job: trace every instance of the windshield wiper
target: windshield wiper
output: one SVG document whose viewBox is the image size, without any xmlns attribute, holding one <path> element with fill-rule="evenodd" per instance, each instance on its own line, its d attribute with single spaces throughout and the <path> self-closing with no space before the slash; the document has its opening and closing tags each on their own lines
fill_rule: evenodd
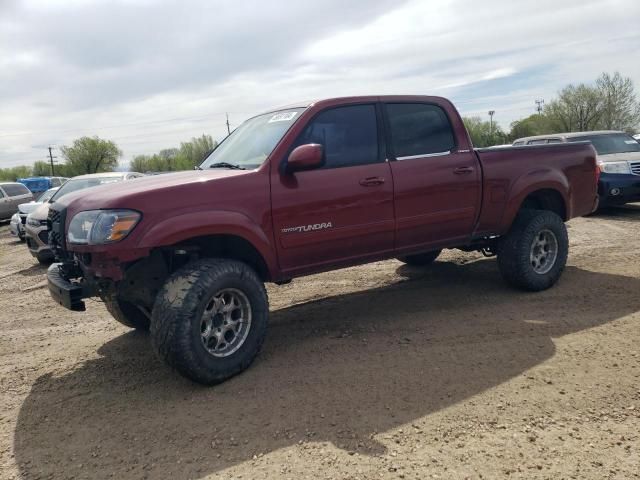
<svg viewBox="0 0 640 480">
<path fill-rule="evenodd" d="M 239 165 L 226 162 L 217 162 L 219 163 L 214 163 L 210 165 L 209 164 L 209 168 L 221 168 L 238 169 L 245 170 L 247 169 Z"/>
</svg>

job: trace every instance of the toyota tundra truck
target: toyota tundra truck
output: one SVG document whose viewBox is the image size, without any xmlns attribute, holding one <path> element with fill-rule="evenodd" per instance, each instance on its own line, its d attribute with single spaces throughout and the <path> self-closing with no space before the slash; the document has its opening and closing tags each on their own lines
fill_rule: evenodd
<svg viewBox="0 0 640 480">
<path fill-rule="evenodd" d="M 59 261 L 48 268 L 48 286 L 54 300 L 70 310 L 84 311 L 84 298 L 99 297 L 115 320 L 129 327 L 149 331 L 154 348 L 165 361 L 189 379 L 205 384 L 216 384 L 246 369 L 261 349 L 267 330 L 269 311 L 265 282 L 282 284 L 301 276 L 391 258 L 416 266 L 427 266 L 447 247 L 495 255 L 505 282 L 523 290 L 540 291 L 555 285 L 567 262 L 568 238 L 564 221 L 593 212 L 596 205 L 598 176 L 595 150 L 588 142 L 494 149 L 474 149 L 460 116 L 448 99 L 426 96 L 365 96 L 327 99 L 273 110 L 243 122 L 193 171 L 154 176 L 66 195 L 51 205 L 48 219 L 49 243 Z"/>
</svg>

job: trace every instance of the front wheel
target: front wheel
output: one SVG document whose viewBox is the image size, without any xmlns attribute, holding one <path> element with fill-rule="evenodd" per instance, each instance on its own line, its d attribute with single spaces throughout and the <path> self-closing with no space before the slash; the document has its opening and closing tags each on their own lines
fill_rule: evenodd
<svg viewBox="0 0 640 480">
<path fill-rule="evenodd" d="M 549 288 L 555 284 L 561 275 L 566 264 L 568 253 L 568 237 L 566 227 L 562 219 L 556 214 L 550 211 L 532 210 L 524 210 L 517 217 L 510 231 L 500 242 L 498 246 L 498 264 L 503 278 L 510 284 L 521 289 L 531 291 L 539 291 Z"/>
<path fill-rule="evenodd" d="M 258 354 L 265 338 L 268 324 L 268 302 L 265 288 L 255 271 L 242 262 L 224 259 L 202 259 L 186 265 L 171 276 L 158 294 L 152 312 L 151 333 L 154 346 L 160 357 L 186 377 L 197 382 L 208 385 L 219 383 L 246 369 Z"/>
</svg>

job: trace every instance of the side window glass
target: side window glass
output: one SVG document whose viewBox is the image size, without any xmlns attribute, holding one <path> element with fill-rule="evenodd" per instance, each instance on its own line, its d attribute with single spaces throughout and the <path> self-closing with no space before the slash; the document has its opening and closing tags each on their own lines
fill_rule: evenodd
<svg viewBox="0 0 640 480">
<path fill-rule="evenodd" d="M 555 143 L 562 143 L 562 140 L 557 138 L 552 138 L 548 140 L 549 145 L 550 144 Z"/>
<path fill-rule="evenodd" d="M 1 188 L 0 190 L 0 198 L 4 198 L 5 196 Z"/>
<path fill-rule="evenodd" d="M 415 157 L 432 154 L 450 152 L 455 146 L 455 139 L 452 127 L 446 114 L 443 109 L 435 105 L 402 103 L 404 104 L 387 104 L 386 108 L 388 116 L 393 149 L 396 159 L 401 160 L 408 157 Z"/>
<path fill-rule="evenodd" d="M 296 142 L 295 146 L 312 143 L 320 144 L 324 147 L 325 159 L 325 168 L 337 168 L 361 165 L 379 162 L 378 147 L 378 138 L 376 114 L 374 105 L 355 105 L 335 108 L 324 111 L 317 115 L 305 129 Z"/>
<path fill-rule="evenodd" d="M 545 139 L 535 139 L 537 140 L 532 140 L 528 142 L 528 145 L 538 145 L 547 144 L 549 140 Z"/>
</svg>

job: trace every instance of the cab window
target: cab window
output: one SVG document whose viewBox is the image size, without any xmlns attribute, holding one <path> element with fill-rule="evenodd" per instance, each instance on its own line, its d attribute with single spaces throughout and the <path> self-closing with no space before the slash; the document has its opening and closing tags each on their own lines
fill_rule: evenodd
<svg viewBox="0 0 640 480">
<path fill-rule="evenodd" d="M 451 124 L 444 110 L 437 105 L 423 104 L 401 103 L 397 104 L 387 104 L 386 108 L 389 124 L 393 151 L 397 160 L 436 154 L 449 153 L 455 146 L 455 138 Z"/>
</svg>

